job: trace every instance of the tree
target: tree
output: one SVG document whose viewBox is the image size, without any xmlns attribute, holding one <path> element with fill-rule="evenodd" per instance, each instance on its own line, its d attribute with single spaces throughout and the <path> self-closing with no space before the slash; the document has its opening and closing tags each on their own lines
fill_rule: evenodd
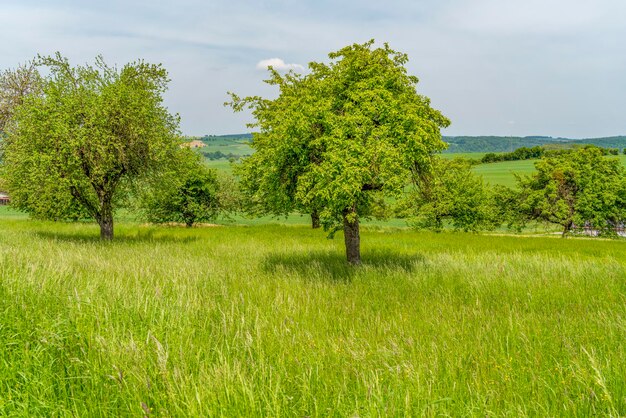
<svg viewBox="0 0 626 418">
<path fill-rule="evenodd" d="M 408 195 L 407 203 L 410 213 L 417 215 L 416 227 L 431 229 L 438 231 L 443 229 L 444 221 L 449 221 L 455 230 L 474 231 L 485 229 L 493 229 L 499 221 L 494 218 L 492 207 L 492 196 L 483 183 L 482 178 L 472 173 L 470 161 L 459 159 L 450 160 L 438 158 L 434 160 L 432 172 L 422 177 L 416 190 Z"/>
<path fill-rule="evenodd" d="M 330 54 L 330 64 L 313 62 L 309 64 L 310 74 L 300 76 L 290 73 L 284 76 L 272 70 L 269 83 L 279 87 L 280 93 L 277 99 L 269 100 L 256 97 L 241 99 L 234 95 L 232 104 L 237 110 L 250 105 L 260 130 L 252 144 L 259 156 L 243 167 L 250 177 L 271 173 L 274 188 L 283 187 L 281 195 L 272 193 L 268 197 L 284 207 L 291 207 L 291 201 L 299 207 L 319 210 L 321 224 L 332 231 L 343 228 L 347 259 L 352 264 L 361 264 L 359 219 L 377 215 L 373 211 L 376 202 L 385 197 L 399 197 L 408 183 L 429 169 L 433 154 L 445 148 L 439 129 L 450 123 L 439 111 L 431 108 L 429 99 L 416 92 L 417 78 L 406 73 L 407 56 L 391 49 L 387 44 L 379 48 L 373 48 L 374 40 L 363 44 L 355 44 Z"/>
<path fill-rule="evenodd" d="M 106 65 L 101 57 L 97 58 L 94 67 L 89 65 L 72 67 L 58 52 L 54 57 L 38 57 L 37 65 L 47 67 L 50 75 L 43 79 L 41 94 L 25 96 L 23 103 L 16 107 L 3 146 L 3 175 L 12 198 L 12 205 L 37 217 L 60 219 L 71 218 L 68 209 L 77 208 L 99 224 L 101 239 L 113 239 L 113 216 L 115 209 L 124 202 L 133 181 L 149 173 L 170 157 L 178 146 L 178 118 L 169 114 L 161 101 L 168 82 L 167 73 L 161 65 L 153 65 L 139 61 L 128 64 L 119 70 Z"/>
<path fill-rule="evenodd" d="M 0 73 L 0 132 L 4 132 L 13 115 L 16 108 L 23 103 L 25 97 L 29 95 L 41 93 L 42 79 L 33 62 L 18 66 L 15 70 L 6 70 Z"/>
<path fill-rule="evenodd" d="M 169 165 L 170 169 L 150 179 L 150 188 L 142 195 L 140 206 L 147 220 L 154 223 L 181 222 L 190 227 L 197 222 L 214 220 L 220 207 L 218 178 L 215 170 L 210 169 L 203 164 L 198 154 L 188 149 L 181 149 L 172 164 Z"/>
<path fill-rule="evenodd" d="M 562 236 L 565 237 L 575 225 L 589 225 L 602 234 L 614 234 L 613 227 L 626 219 L 626 182 L 624 176 L 624 169 L 617 159 L 604 158 L 602 150 L 596 147 L 589 146 L 567 154 L 544 158 L 535 164 L 537 172 L 530 176 L 518 177 L 518 195 L 515 201 L 522 221 L 537 220 L 560 225 L 562 229 Z"/>
</svg>

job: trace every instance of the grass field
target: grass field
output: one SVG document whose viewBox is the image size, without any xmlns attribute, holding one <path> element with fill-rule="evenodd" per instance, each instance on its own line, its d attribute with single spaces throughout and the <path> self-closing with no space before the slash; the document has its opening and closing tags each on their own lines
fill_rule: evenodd
<svg viewBox="0 0 626 418">
<path fill-rule="evenodd" d="M 515 187 L 515 174 L 527 175 L 535 172 L 534 165 L 537 160 L 525 160 L 521 161 L 510 161 L 476 165 L 473 169 L 474 173 L 481 175 L 484 181 L 493 185 L 497 184 L 511 187 Z M 480 159 L 485 154 L 477 153 L 469 153 L 465 154 L 441 154 L 446 158 L 451 158 L 451 156 L 459 156 L 470 159 Z M 623 165 L 626 166 L 626 155 L 619 155 L 618 158 Z M 608 157 L 612 159 L 617 157 Z"/>
<path fill-rule="evenodd" d="M 535 170 L 534 165 L 537 160 L 523 160 L 519 161 L 512 161 L 484 164 L 476 165 L 473 169 L 474 173 L 483 176 L 484 181 L 492 185 L 502 185 L 511 187 L 515 187 L 515 174 L 526 175 L 533 173 Z"/>
<path fill-rule="evenodd" d="M 96 226 L 32 221 L 2 214 L 0 222 L 0 415 L 27 416 L 500 416 L 620 416 L 626 414 L 626 242 L 620 241 L 422 233 L 390 229 L 367 229 L 362 233 L 364 267 L 351 269 L 344 261 L 341 236 L 328 241 L 323 232 L 297 226 L 275 225 L 184 229 L 145 227 L 130 223 L 117 225 L 116 242 L 100 243 Z"/>
<path fill-rule="evenodd" d="M 522 161 L 509 161 L 494 163 L 476 165 L 473 169 L 474 173 L 482 176 L 485 182 L 495 186 L 496 184 L 511 187 L 515 187 L 515 174 L 531 174 L 534 170 L 534 164 L 537 160 L 524 160 Z M 486 154 L 484 153 L 442 153 L 441 157 L 446 159 L 461 158 L 479 160 Z M 232 172 L 232 167 L 231 163 L 224 159 L 208 161 L 206 161 L 207 166 L 223 171 Z M 233 145 L 232 141 L 225 142 L 224 146 L 242 147 L 236 152 L 247 153 L 251 152 L 249 146 L 242 141 L 242 143 Z M 626 155 L 621 154 L 617 157 L 626 167 Z M 218 151 L 222 145 L 218 144 L 211 146 L 211 151 Z M 227 152 L 222 149 L 222 152 Z"/>
<path fill-rule="evenodd" d="M 248 155 L 254 152 L 253 151 L 249 144 L 250 139 L 239 139 L 235 140 L 229 139 L 227 140 L 215 139 L 210 141 L 204 142 L 208 145 L 201 150 L 209 152 L 215 152 L 220 151 L 225 154 Z"/>
</svg>

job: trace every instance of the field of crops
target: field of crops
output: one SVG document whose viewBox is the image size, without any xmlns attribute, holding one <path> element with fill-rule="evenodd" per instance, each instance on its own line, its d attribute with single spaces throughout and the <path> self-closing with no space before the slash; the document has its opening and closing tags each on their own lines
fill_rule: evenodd
<svg viewBox="0 0 626 418">
<path fill-rule="evenodd" d="M 403 230 L 368 228 L 362 234 L 364 266 L 352 269 L 345 263 L 340 233 L 335 240 L 303 226 L 262 225 L 183 229 L 120 224 L 114 243 L 99 242 L 96 226 L 30 221 L 3 211 L 0 225 L 0 415 L 47 416 L 341 416 L 471 415 L 560 416 L 621 415 L 626 414 L 626 243 L 621 241 L 420 233 Z"/>
</svg>

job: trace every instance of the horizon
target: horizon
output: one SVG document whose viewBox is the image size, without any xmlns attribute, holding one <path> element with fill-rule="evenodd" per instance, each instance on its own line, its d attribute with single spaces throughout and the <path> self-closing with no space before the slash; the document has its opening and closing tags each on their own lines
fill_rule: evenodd
<svg viewBox="0 0 626 418">
<path fill-rule="evenodd" d="M 589 137 L 583 137 L 579 138 L 558 136 L 538 135 L 529 135 L 519 136 L 487 134 L 481 135 L 446 135 L 442 133 L 442 137 L 452 137 L 456 138 L 465 137 L 471 138 L 486 137 L 509 138 L 542 138 L 560 140 L 586 140 L 612 138 L 619 138 L 626 137 L 626 134 L 622 135 L 599 136 Z M 252 135 L 256 131 L 252 131 L 248 132 L 217 134 L 209 133 L 198 135 L 182 134 L 183 137 L 197 138 L 208 137 L 224 137 L 231 136 Z"/>
</svg>

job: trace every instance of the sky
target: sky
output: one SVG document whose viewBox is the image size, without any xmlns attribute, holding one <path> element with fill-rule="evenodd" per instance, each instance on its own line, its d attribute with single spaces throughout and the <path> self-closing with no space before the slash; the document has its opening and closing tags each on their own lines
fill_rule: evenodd
<svg viewBox="0 0 626 418">
<path fill-rule="evenodd" d="M 310 61 L 328 61 L 328 53 L 349 45 L 375 39 L 379 45 L 387 41 L 393 49 L 409 54 L 408 72 L 419 77 L 418 92 L 431 98 L 431 103 L 453 122 L 444 135 L 493 135 L 516 136 L 539 135 L 575 138 L 626 135 L 626 0 L 317 0 L 182 0 L 176 1 L 0 0 L 0 69 L 13 68 L 39 54 L 46 55 L 59 51 L 74 64 L 90 63 L 101 53 L 107 63 L 120 65 L 139 59 L 165 65 L 171 79 L 165 102 L 171 112 L 180 114 L 182 132 L 188 135 L 247 133 L 246 123 L 254 121 L 249 113 L 235 113 L 223 105 L 230 90 L 242 96 L 256 95 L 276 97 L 276 89 L 263 83 L 268 63 L 285 70 L 305 71 Z"/>
</svg>

